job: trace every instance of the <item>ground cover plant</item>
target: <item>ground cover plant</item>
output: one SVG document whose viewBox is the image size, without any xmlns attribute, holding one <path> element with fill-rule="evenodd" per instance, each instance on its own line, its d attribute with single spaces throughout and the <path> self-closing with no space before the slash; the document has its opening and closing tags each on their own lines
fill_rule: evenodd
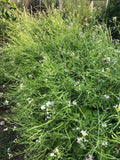
<svg viewBox="0 0 120 160">
<path fill-rule="evenodd" d="M 37 18 L 30 16 L 25 12 L 20 14 L 20 18 L 15 21 L 17 22 L 8 23 L 7 34 L 10 38 L 10 42 L 0 49 L 1 57 L 1 84 L 8 89 L 5 94 L 1 93 L 1 96 L 5 98 L 5 100 L 2 105 L 5 107 L 10 106 L 13 115 L 6 117 L 9 123 L 13 126 L 12 130 L 16 133 L 16 137 L 13 141 L 14 146 L 21 145 L 20 150 L 13 154 L 24 154 L 24 159 L 35 160 L 89 160 L 107 160 L 109 159 L 118 160 L 120 157 L 119 149 L 120 145 L 120 131 L 119 127 L 120 119 L 120 72 L 120 55 L 115 49 L 108 31 L 105 24 L 99 25 L 87 26 L 87 28 L 83 30 L 80 24 L 71 19 L 63 20 L 58 11 L 55 10 L 52 14 L 45 16 L 41 15 Z M 13 157 L 12 146 L 7 151 L 10 160 Z"/>
</svg>

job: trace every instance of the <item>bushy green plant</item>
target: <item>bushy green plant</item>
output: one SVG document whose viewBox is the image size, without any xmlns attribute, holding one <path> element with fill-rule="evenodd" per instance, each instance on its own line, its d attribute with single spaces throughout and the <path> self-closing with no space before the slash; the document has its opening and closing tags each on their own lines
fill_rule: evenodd
<svg viewBox="0 0 120 160">
<path fill-rule="evenodd" d="M 24 159 L 29 160 L 76 160 L 93 159 L 98 160 L 119 159 L 119 149 L 120 145 L 119 141 L 120 105 L 120 80 L 119 76 L 120 64 L 120 56 L 115 50 L 108 32 L 105 25 L 96 25 L 83 31 L 80 24 L 76 22 L 72 22 L 62 19 L 58 12 L 55 12 L 47 17 L 40 16 L 39 18 L 33 18 L 25 13 L 22 14 L 19 21 L 9 25 L 9 35 L 12 41 L 6 47 L 2 48 L 2 60 L 1 60 L 5 78 L 9 79 L 9 89 L 6 95 L 6 99 L 8 103 L 4 103 L 6 106 L 10 104 L 13 113 L 8 120 L 15 125 L 14 131 L 17 131 L 16 143 L 24 145 L 23 147 Z"/>
</svg>

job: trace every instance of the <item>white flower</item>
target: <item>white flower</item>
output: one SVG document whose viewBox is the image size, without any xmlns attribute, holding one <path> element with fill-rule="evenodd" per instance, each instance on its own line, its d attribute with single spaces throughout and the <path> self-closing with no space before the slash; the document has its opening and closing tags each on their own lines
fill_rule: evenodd
<svg viewBox="0 0 120 160">
<path fill-rule="evenodd" d="M 119 103 L 118 109 L 120 109 L 120 105 Z"/>
<path fill-rule="evenodd" d="M 54 106 L 54 102 L 51 102 L 51 106 Z"/>
<path fill-rule="evenodd" d="M 48 106 L 52 105 L 51 104 L 51 102 L 49 101 L 45 104 Z"/>
<path fill-rule="evenodd" d="M 57 148 L 56 147 L 55 151 L 58 155 L 59 153 L 59 149 Z"/>
<path fill-rule="evenodd" d="M 5 128 L 4 130 L 3 128 L 3 131 L 7 131 L 8 129 L 9 128 Z"/>
<path fill-rule="evenodd" d="M 114 22 L 115 21 L 117 20 L 117 17 L 114 17 L 112 18 Z"/>
<path fill-rule="evenodd" d="M 104 146 L 108 145 L 108 142 L 104 141 L 102 141 L 102 145 Z"/>
<path fill-rule="evenodd" d="M 104 72 L 104 68 L 103 67 L 102 72 Z"/>
<path fill-rule="evenodd" d="M 18 126 L 14 126 L 13 129 L 13 131 L 15 131 L 17 127 Z"/>
<path fill-rule="evenodd" d="M 117 106 L 119 105 L 116 105 L 112 107 L 116 108 L 119 107 Z"/>
<path fill-rule="evenodd" d="M 86 133 L 87 132 L 82 130 L 81 132 L 83 136 L 89 135 Z"/>
<path fill-rule="evenodd" d="M 41 139 L 37 139 L 36 142 L 39 143 L 41 142 Z"/>
<path fill-rule="evenodd" d="M 32 78 L 34 76 L 31 74 L 27 76 L 30 78 Z"/>
<path fill-rule="evenodd" d="M 84 139 L 80 137 L 77 138 L 77 143 L 78 143 Z"/>
<path fill-rule="evenodd" d="M 46 84 L 48 80 L 48 79 L 43 80 L 45 81 Z"/>
<path fill-rule="evenodd" d="M 107 71 L 110 71 L 110 68 L 106 68 Z"/>
<path fill-rule="evenodd" d="M 85 142 L 89 141 L 84 138 L 84 140 L 83 138 L 84 142 Z"/>
<path fill-rule="evenodd" d="M 93 160 L 93 156 L 91 155 L 89 155 L 89 160 Z"/>
<path fill-rule="evenodd" d="M 41 108 L 41 110 L 44 110 L 45 109 L 45 105 L 42 105 Z"/>
<path fill-rule="evenodd" d="M 109 61 L 110 61 L 110 57 L 105 58 Z"/>
<path fill-rule="evenodd" d="M 18 142 L 17 138 L 12 141 L 15 143 L 17 143 Z"/>
<path fill-rule="evenodd" d="M 20 89 L 23 89 L 23 84 L 24 83 L 20 84 Z"/>
<path fill-rule="evenodd" d="M 50 156 L 53 157 L 54 155 L 54 153 L 51 153 Z"/>
<path fill-rule="evenodd" d="M 68 103 L 68 107 L 71 107 L 71 102 L 69 101 L 65 101 Z"/>
<path fill-rule="evenodd" d="M 20 103 L 17 103 L 17 106 L 20 106 Z"/>
<path fill-rule="evenodd" d="M 49 119 L 51 117 L 48 116 L 45 118 Z"/>
<path fill-rule="evenodd" d="M 106 95 L 103 96 L 107 99 L 109 99 L 109 95 L 104 94 Z"/>
<path fill-rule="evenodd" d="M 107 125 L 108 124 L 104 123 L 103 122 L 102 127 L 107 127 Z"/>
<path fill-rule="evenodd" d="M 9 101 L 7 100 L 5 100 L 4 105 L 8 105 Z"/>
<path fill-rule="evenodd" d="M 77 103 L 75 99 L 72 103 L 74 104 L 72 105 L 77 105 Z"/>
<path fill-rule="evenodd" d="M 28 103 L 31 104 L 33 101 L 33 99 L 27 98 Z"/>
<path fill-rule="evenodd" d="M 11 152 L 10 151 L 10 147 L 8 148 L 7 149 L 7 153 Z"/>
</svg>

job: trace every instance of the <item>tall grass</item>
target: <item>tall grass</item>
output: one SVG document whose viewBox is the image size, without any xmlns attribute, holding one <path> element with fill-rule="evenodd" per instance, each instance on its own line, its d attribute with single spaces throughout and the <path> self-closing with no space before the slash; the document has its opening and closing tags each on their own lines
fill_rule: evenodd
<svg viewBox="0 0 120 160">
<path fill-rule="evenodd" d="M 28 16 L 25 12 L 21 14 L 17 22 L 8 23 L 8 34 L 11 42 L 1 49 L 2 58 L 1 62 L 2 74 L 2 84 L 9 87 L 5 96 L 6 98 L 4 105 L 6 106 L 10 105 L 13 114 L 8 119 L 9 123 L 15 124 L 13 130 L 18 132 L 15 143 L 23 145 L 22 152 L 24 155 L 24 159 L 35 160 L 81 160 L 85 159 L 106 160 L 111 159 L 118 160 L 120 143 L 119 137 L 120 109 L 120 78 L 119 74 L 120 66 L 120 56 L 115 50 L 108 32 L 105 25 L 96 25 L 89 27 L 83 32 L 81 25 L 77 21 L 63 20 L 59 12 L 55 11 L 51 15 L 47 16 L 40 15 L 39 19 Z"/>
</svg>

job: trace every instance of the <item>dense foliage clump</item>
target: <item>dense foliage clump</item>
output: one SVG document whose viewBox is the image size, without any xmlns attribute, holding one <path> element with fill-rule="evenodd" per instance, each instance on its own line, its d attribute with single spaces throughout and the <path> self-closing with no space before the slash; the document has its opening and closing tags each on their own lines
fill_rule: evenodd
<svg viewBox="0 0 120 160">
<path fill-rule="evenodd" d="M 17 132 L 16 139 L 12 142 L 23 146 L 21 152 L 24 156 L 24 159 L 35 160 L 46 159 L 51 160 L 53 159 L 58 160 L 74 160 L 93 159 L 98 160 L 119 159 L 119 153 L 120 142 L 119 137 L 120 109 L 120 72 L 120 58 L 119 51 L 115 50 L 108 32 L 105 25 L 94 25 L 91 27 L 88 23 L 85 30 L 83 32 L 81 25 L 77 21 L 63 20 L 59 13 L 56 10 L 48 16 L 44 16 L 40 15 L 39 18 L 34 18 L 25 13 L 21 14 L 19 18 L 16 22 L 8 23 L 8 34 L 11 42 L 1 49 L 2 62 L 1 83 L 8 88 L 5 96 L 4 106 L 11 105 L 12 116 L 8 117 L 7 118 L 10 123 L 14 124 L 13 130 Z"/>
</svg>

